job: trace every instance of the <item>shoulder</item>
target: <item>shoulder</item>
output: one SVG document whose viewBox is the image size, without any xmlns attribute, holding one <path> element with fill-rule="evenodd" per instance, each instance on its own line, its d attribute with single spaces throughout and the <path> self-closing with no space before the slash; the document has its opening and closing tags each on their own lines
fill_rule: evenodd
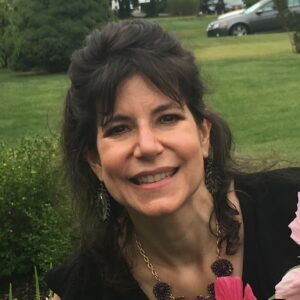
<svg viewBox="0 0 300 300">
<path fill-rule="evenodd" d="M 300 190 L 300 168 L 287 168 L 283 169 L 280 169 L 237 176 L 235 179 L 237 194 L 242 208 L 244 208 L 244 214 L 247 214 L 250 208 L 256 219 L 260 220 L 262 224 L 265 223 L 271 222 L 273 227 L 277 225 L 286 226 L 294 219 L 296 210 L 297 210 L 298 194 Z"/>
<path fill-rule="evenodd" d="M 244 226 L 244 253 L 245 257 L 244 264 L 248 281 L 259 290 L 266 291 L 269 297 L 273 292 L 273 288 L 280 280 L 285 273 L 292 267 L 299 263 L 297 259 L 299 255 L 299 247 L 290 237 L 291 232 L 288 226 L 295 217 L 297 208 L 298 196 L 298 191 L 300 191 L 300 168 L 288 168 L 235 176 L 236 191 L 240 204 Z"/>
<path fill-rule="evenodd" d="M 236 189 L 239 193 L 243 193 L 250 196 L 252 198 L 257 202 L 263 205 L 273 205 L 281 203 L 297 202 L 297 194 L 300 189 L 300 168 L 287 168 L 283 169 L 279 169 L 235 176 Z"/>
<path fill-rule="evenodd" d="M 298 193 L 300 190 L 300 168 L 286 168 L 237 176 L 235 180 L 236 184 L 236 191 L 240 204 L 245 225 L 251 224 L 251 230 L 256 232 L 256 238 L 261 239 L 261 244 L 268 245 L 270 251 L 275 248 L 279 249 L 291 246 L 298 246 L 290 239 L 290 230 L 288 226 L 296 215 L 298 199 Z"/>
<path fill-rule="evenodd" d="M 287 185 L 292 185 L 300 187 L 300 167 L 295 167 L 291 168 L 287 168 L 264 171 L 252 173 L 240 174 L 235 176 L 235 180 L 239 182 L 243 187 L 252 188 L 256 188 L 263 185 L 262 184 L 272 186 L 275 188 L 281 188 Z M 276 185 L 279 184 L 279 186 Z"/>
<path fill-rule="evenodd" d="M 263 172 L 255 173 L 242 176 L 236 179 L 237 184 L 236 188 L 242 212 L 243 219 L 245 224 L 253 224 L 253 229 L 257 234 L 257 238 L 261 238 L 262 244 L 270 246 L 269 251 L 275 251 L 270 248 L 284 248 L 290 245 L 293 249 L 296 245 L 290 238 L 290 230 L 288 226 L 295 217 L 297 208 L 298 198 L 298 193 L 300 190 L 300 168 L 287 168 Z"/>
<path fill-rule="evenodd" d="M 47 273 L 45 277 L 46 282 L 49 288 L 63 300 L 76 299 L 96 299 L 97 295 L 101 294 L 102 290 L 102 282 L 101 277 L 94 263 L 85 257 L 80 256 L 76 256 L 69 259 L 54 268 Z"/>
</svg>

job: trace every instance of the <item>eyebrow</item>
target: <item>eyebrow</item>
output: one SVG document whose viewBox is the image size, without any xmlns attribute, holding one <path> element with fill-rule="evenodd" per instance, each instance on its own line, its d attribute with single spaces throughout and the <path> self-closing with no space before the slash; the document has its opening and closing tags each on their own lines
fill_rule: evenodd
<svg viewBox="0 0 300 300">
<path fill-rule="evenodd" d="M 183 110 L 183 105 L 174 101 L 175 102 L 160 105 L 154 109 L 151 113 L 153 115 L 164 112 L 165 111 L 171 109 L 178 109 Z M 105 127 L 112 123 L 117 122 L 125 122 L 130 120 L 131 118 L 128 116 L 121 114 L 115 114 L 106 122 L 105 123 L 103 127 Z"/>
<path fill-rule="evenodd" d="M 160 105 L 152 111 L 152 114 L 155 114 L 163 112 L 169 109 L 173 109 L 172 108 L 183 110 L 183 104 L 173 101 L 173 102 L 166 104 L 164 104 Z"/>
</svg>

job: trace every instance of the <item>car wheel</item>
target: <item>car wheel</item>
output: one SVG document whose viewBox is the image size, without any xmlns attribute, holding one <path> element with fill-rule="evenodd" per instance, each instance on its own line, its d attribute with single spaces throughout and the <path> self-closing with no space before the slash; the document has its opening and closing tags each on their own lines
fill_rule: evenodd
<svg viewBox="0 0 300 300">
<path fill-rule="evenodd" d="M 230 34 L 233 36 L 238 36 L 247 35 L 248 33 L 248 27 L 247 29 L 246 25 L 242 24 L 237 24 L 233 25 L 230 31 Z"/>
</svg>

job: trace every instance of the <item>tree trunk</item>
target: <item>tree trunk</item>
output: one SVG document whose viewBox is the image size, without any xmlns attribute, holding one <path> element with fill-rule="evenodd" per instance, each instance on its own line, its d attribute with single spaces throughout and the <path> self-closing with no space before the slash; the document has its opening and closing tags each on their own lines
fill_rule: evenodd
<svg viewBox="0 0 300 300">
<path fill-rule="evenodd" d="M 296 53 L 300 53 L 300 32 L 296 32 L 293 34 L 293 38 L 294 48 Z"/>
</svg>

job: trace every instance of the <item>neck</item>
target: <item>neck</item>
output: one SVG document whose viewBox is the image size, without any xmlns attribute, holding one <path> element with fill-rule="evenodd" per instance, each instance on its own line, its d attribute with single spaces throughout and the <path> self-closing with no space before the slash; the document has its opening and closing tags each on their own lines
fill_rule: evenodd
<svg viewBox="0 0 300 300">
<path fill-rule="evenodd" d="M 158 299 L 159 297 L 153 295 L 153 288 L 156 287 L 155 273 L 167 286 L 171 287 L 174 295 L 183 295 L 189 299 L 195 298 L 195 295 L 203 295 L 209 298 L 214 292 L 207 288 L 215 281 L 216 277 L 231 274 L 235 276 L 242 276 L 243 247 L 239 246 L 239 252 L 230 258 L 221 253 L 222 262 L 217 262 L 217 239 L 210 230 L 210 216 L 213 210 L 212 198 L 209 193 L 206 197 L 198 197 L 198 201 L 191 201 L 183 207 L 171 215 L 155 217 L 147 217 L 129 212 L 136 229 L 136 233 L 143 251 L 142 252 L 135 240 L 132 241 L 132 252 L 134 256 L 134 263 L 133 274 L 149 299 Z M 240 211 L 237 199 L 233 189 L 229 189 L 228 198 L 237 208 Z M 214 216 L 212 216 L 211 224 L 213 233 L 217 232 Z M 149 260 L 150 266 L 145 263 L 145 258 Z M 242 230 L 241 232 L 241 238 L 243 237 Z M 202 193 L 201 196 L 206 195 Z"/>
<path fill-rule="evenodd" d="M 202 260 L 209 254 L 217 255 L 215 252 L 211 253 L 216 246 L 216 238 L 212 233 L 210 229 L 210 219 L 213 209 L 212 196 L 208 193 L 200 199 L 188 202 L 176 212 L 168 215 L 152 217 L 142 216 L 133 212 L 129 212 L 135 227 L 137 236 L 146 251 L 157 264 L 166 265 L 178 268 L 179 267 L 197 261 L 201 264 Z M 215 223 L 212 218 L 213 232 L 217 232 L 214 227 Z"/>
</svg>

